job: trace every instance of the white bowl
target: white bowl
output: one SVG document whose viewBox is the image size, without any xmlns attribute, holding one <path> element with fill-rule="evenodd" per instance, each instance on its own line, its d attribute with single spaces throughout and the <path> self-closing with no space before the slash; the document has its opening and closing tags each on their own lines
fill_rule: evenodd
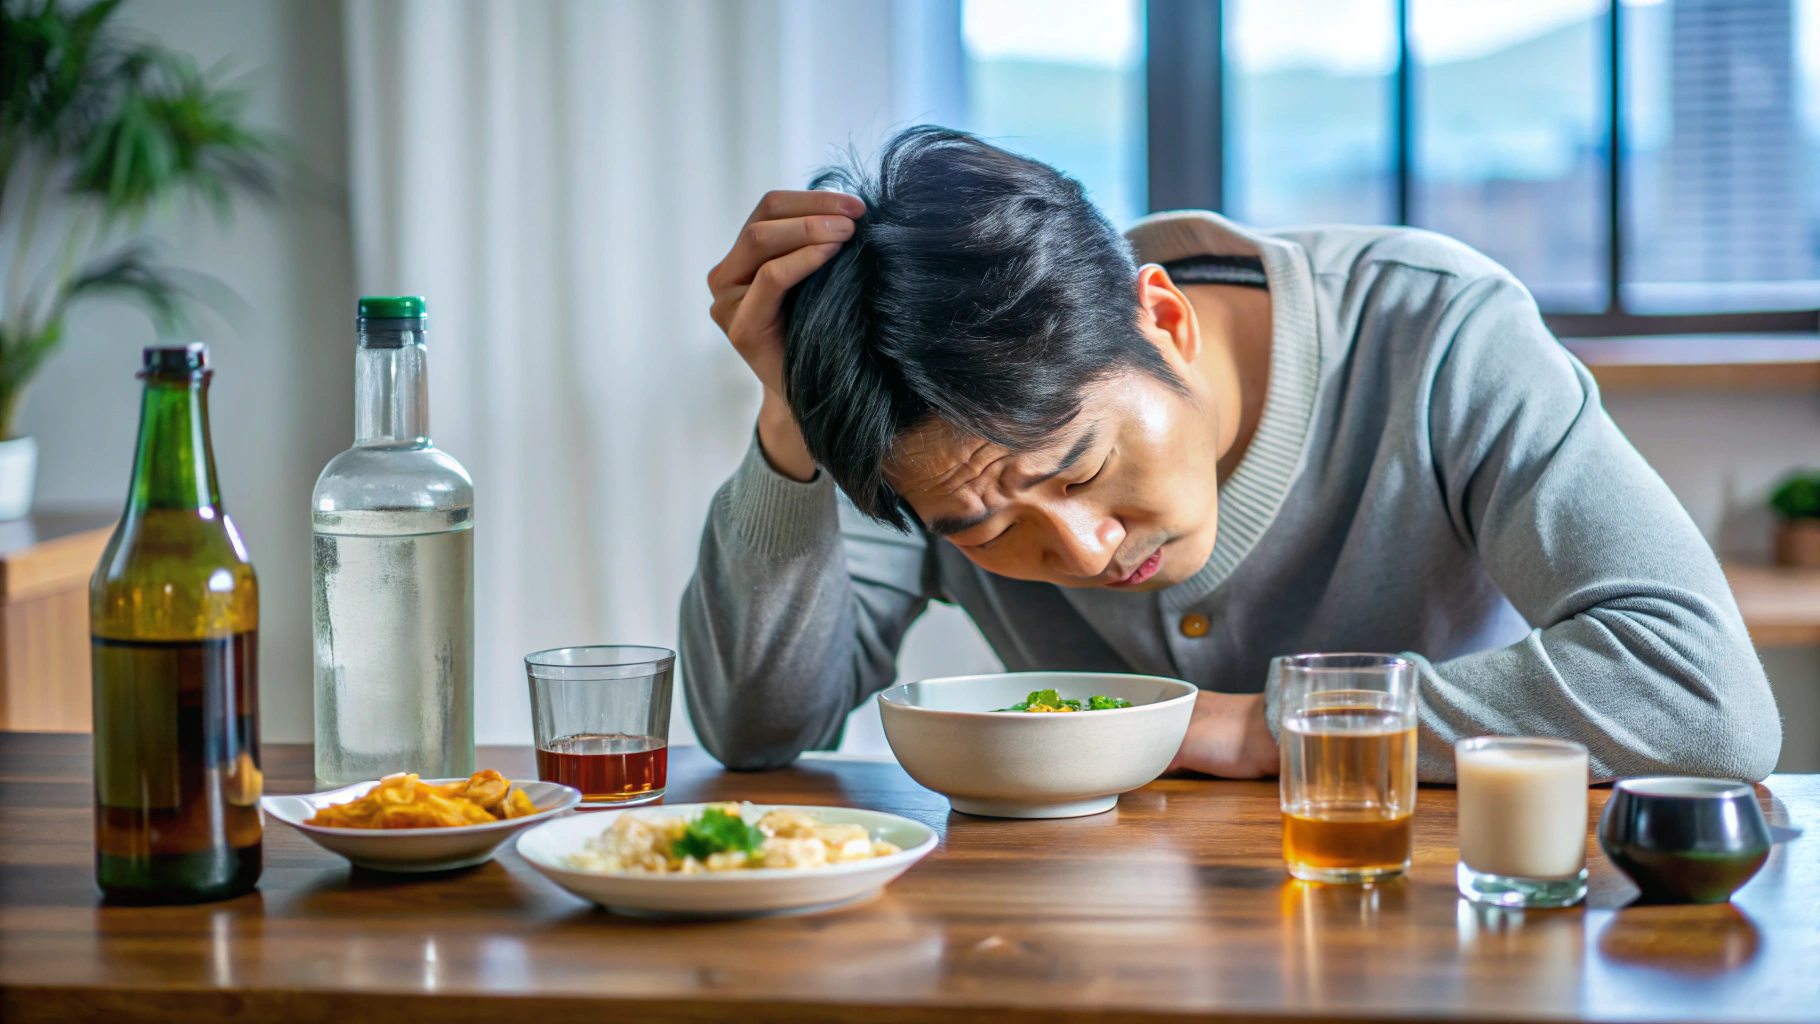
<svg viewBox="0 0 1820 1024">
<path fill-rule="evenodd" d="M 601 835 L 621 813 L 647 817 L 694 816 L 709 804 L 681 804 L 656 807 L 580 814 L 544 823 L 520 836 L 515 849 L 528 864 L 570 892 L 619 912 L 649 916 L 745 916 L 821 908 L 866 896 L 895 879 L 937 845 L 936 832 L 925 824 L 887 813 L 853 808 L 798 805 L 748 805 L 744 814 L 750 822 L 779 807 L 804 811 L 827 823 L 863 825 L 873 838 L 899 845 L 901 853 L 807 869 L 757 869 L 665 875 L 589 871 L 572 867 L 568 858 L 582 850 L 587 841 Z"/>
<path fill-rule="evenodd" d="M 373 780 L 313 794 L 262 797 L 261 804 L 266 813 L 293 827 L 315 843 L 363 868 L 393 872 L 425 872 L 449 870 L 485 863 L 514 833 L 563 813 L 580 803 L 583 795 L 574 788 L 551 782 L 513 780 L 513 785 L 524 790 L 539 813 L 491 823 L 439 828 L 388 829 L 337 828 L 305 824 L 320 808 L 357 799 L 379 783 Z M 430 784 L 445 784 L 466 779 L 422 780 Z"/>
<path fill-rule="evenodd" d="M 884 732 L 903 769 L 918 783 L 948 797 L 954 809 L 974 815 L 1026 818 L 1072 817 L 1103 812 L 1115 806 L 1119 795 L 1147 784 L 1163 772 L 1178 751 L 1191 719 L 1197 688 L 1188 682 L 1160 677 L 1108 673 L 1028 672 L 941 678 L 901 684 L 877 695 Z M 1024 700 L 1032 690 L 1057 689 L 1062 697 L 1083 700 L 1097 693 L 1130 701 L 1134 707 L 1113 710 L 1036 714 L 993 711 Z"/>
</svg>

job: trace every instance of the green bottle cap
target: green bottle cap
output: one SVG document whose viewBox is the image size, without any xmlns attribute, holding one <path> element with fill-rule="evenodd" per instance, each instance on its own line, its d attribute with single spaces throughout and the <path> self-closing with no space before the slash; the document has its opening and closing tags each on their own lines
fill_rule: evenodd
<svg viewBox="0 0 1820 1024">
<path fill-rule="evenodd" d="M 422 296 L 366 296 L 358 300 L 358 317 L 365 319 L 405 319 L 422 318 L 427 316 L 427 304 Z"/>
</svg>

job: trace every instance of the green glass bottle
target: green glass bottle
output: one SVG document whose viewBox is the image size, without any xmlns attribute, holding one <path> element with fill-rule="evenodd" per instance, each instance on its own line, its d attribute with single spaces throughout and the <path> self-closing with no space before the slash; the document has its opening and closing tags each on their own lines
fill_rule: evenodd
<svg viewBox="0 0 1820 1024">
<path fill-rule="evenodd" d="M 91 610 L 97 881 L 109 902 L 170 903 L 224 899 L 253 890 L 261 871 L 262 822 L 258 802 L 262 789 L 257 734 L 257 585 L 244 543 L 221 507 L 206 411 L 210 372 L 205 345 L 146 348 L 140 377 L 145 385 L 137 450 L 125 510 L 90 583 Z"/>
</svg>

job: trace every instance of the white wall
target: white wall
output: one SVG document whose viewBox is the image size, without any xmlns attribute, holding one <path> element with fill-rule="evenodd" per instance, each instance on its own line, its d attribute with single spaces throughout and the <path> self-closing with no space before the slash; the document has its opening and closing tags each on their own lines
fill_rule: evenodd
<svg viewBox="0 0 1820 1024">
<path fill-rule="evenodd" d="M 200 339 L 209 343 L 216 370 L 211 396 L 212 430 L 224 504 L 246 537 L 261 586 L 260 667 L 263 735 L 271 741 L 308 740 L 311 730 L 309 499 L 316 474 L 329 458 L 352 441 L 353 302 L 345 195 L 345 117 L 338 6 L 314 0 L 140 0 L 124 6 L 124 21 L 213 67 L 220 63 L 247 76 L 253 120 L 287 138 L 296 151 L 299 185 L 280 205 L 243 207 L 230 225 L 194 211 L 156 223 L 171 263 L 215 276 L 237 293 L 246 306 L 225 320 L 205 316 Z M 67 346 L 50 361 L 28 399 L 20 429 L 41 440 L 39 505 L 99 505 L 114 509 L 123 502 L 133 451 L 139 399 L 139 347 L 155 340 L 147 318 L 129 306 L 97 302 L 70 318 Z"/>
<path fill-rule="evenodd" d="M 271 207 L 245 206 L 229 224 L 187 210 L 152 222 L 170 263 L 216 277 L 240 297 L 224 318 L 204 314 L 197 334 L 210 344 L 217 372 L 212 391 L 213 434 L 225 505 L 247 538 L 261 582 L 262 733 L 270 741 L 308 740 L 311 732 L 308 500 L 319 467 L 351 441 L 353 263 L 348 219 L 346 97 L 340 5 L 326 0 L 135 0 L 123 8 L 123 23 L 211 66 L 246 76 L 253 120 L 291 143 L 300 185 Z M 788 39 L 801 48 L 786 63 L 800 71 L 792 136 L 779 145 L 780 186 L 797 185 L 848 142 L 867 152 L 896 124 L 916 119 L 954 119 L 957 100 L 940 89 L 932 56 L 948 19 L 958 24 L 958 0 L 906 0 L 874 5 L 821 1 L 784 6 Z M 48 362 L 24 409 L 20 428 L 42 442 L 39 506 L 119 506 L 130 469 L 140 391 L 134 378 L 139 347 L 155 340 L 148 320 L 132 307 L 103 302 L 79 310 L 69 321 L 69 344 Z M 924 676 L 965 669 L 991 657 L 963 615 L 948 608 L 915 629 L 906 658 L 909 670 Z M 807 76 L 814 48 L 894 32 L 905 40 L 906 59 L 840 66 L 851 79 L 832 83 Z M 941 655 L 957 647 L 973 650 L 973 659 L 947 663 Z M 703 509 L 686 509 L 678 514 L 697 521 Z"/>
</svg>

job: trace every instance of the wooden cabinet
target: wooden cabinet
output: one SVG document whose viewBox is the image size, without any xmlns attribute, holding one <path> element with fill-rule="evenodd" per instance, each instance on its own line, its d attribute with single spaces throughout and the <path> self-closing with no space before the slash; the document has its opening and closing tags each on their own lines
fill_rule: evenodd
<svg viewBox="0 0 1820 1024">
<path fill-rule="evenodd" d="M 91 724 L 88 582 L 110 535 L 115 515 L 112 511 L 37 512 L 29 519 L 0 523 L 0 730 L 88 732 Z"/>
<path fill-rule="evenodd" d="M 1820 569 L 1727 562 L 1725 572 L 1753 641 L 1758 648 L 1793 647 L 1820 644 Z"/>
</svg>

